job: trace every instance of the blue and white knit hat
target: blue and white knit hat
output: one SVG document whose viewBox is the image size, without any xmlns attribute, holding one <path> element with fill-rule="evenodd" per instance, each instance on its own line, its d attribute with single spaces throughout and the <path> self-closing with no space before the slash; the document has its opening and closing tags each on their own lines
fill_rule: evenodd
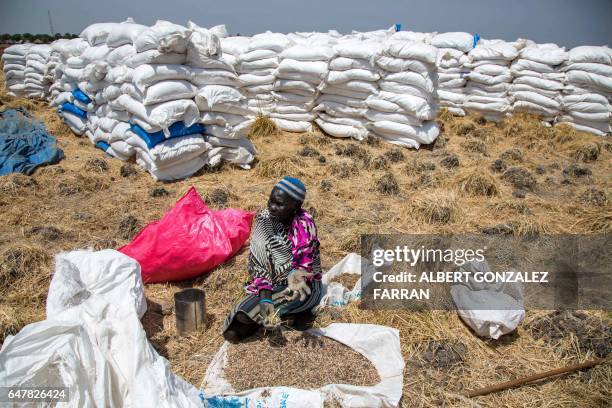
<svg viewBox="0 0 612 408">
<path fill-rule="evenodd" d="M 283 191 L 297 201 L 301 202 L 305 201 L 306 189 L 303 183 L 299 179 L 292 177 L 286 176 L 278 182 L 274 187 Z"/>
</svg>

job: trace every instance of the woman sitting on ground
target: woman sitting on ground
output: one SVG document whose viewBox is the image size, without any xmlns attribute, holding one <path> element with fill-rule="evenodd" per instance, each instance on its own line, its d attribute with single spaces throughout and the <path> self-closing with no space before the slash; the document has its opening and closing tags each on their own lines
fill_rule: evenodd
<svg viewBox="0 0 612 408">
<path fill-rule="evenodd" d="M 249 264 L 250 281 L 246 288 L 247 296 L 234 305 L 224 323 L 223 332 L 225 339 L 235 342 L 254 334 L 260 326 L 269 327 L 275 314 L 281 319 L 289 321 L 308 315 L 312 316 L 311 309 L 318 304 L 322 296 L 319 242 L 314 221 L 309 213 L 301 208 L 305 198 L 306 190 L 304 184 L 297 178 L 285 177 L 275 185 L 271 193 L 267 207 L 259 212 L 256 217 L 256 223 L 251 236 Z"/>
</svg>

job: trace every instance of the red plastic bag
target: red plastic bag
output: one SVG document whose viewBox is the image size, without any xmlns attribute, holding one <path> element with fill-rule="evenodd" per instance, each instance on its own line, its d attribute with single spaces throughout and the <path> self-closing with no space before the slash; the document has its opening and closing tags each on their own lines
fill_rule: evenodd
<svg viewBox="0 0 612 408">
<path fill-rule="evenodd" d="M 195 189 L 193 186 L 160 220 L 151 223 L 138 233 L 130 243 L 120 248 L 119 251 L 135 259 L 140 263 L 143 282 L 150 283 L 185 280 L 197 277 L 229 259 L 244 245 L 249 236 L 254 213 L 236 209 L 227 209 L 216 211 L 210 210 Z"/>
</svg>

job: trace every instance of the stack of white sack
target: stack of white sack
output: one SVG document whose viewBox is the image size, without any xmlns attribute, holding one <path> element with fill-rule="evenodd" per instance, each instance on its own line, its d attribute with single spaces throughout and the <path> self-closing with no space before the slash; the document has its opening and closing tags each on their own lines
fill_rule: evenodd
<svg viewBox="0 0 612 408">
<path fill-rule="evenodd" d="M 51 45 L 33 45 L 28 50 L 26 57 L 25 79 L 24 82 L 26 95 L 30 98 L 46 100 L 49 95 L 49 89 L 54 80 L 53 71 L 55 64 L 50 61 L 51 49 Z"/>
<path fill-rule="evenodd" d="M 313 111 L 314 105 L 319 92 L 319 87 L 327 75 L 329 61 L 336 54 L 330 45 L 319 45 L 315 43 L 303 43 L 284 50 L 280 56 L 280 63 L 275 75 L 276 79 L 274 85 L 274 109 L 270 116 L 280 129 L 292 132 L 307 132 L 312 130 L 312 123 L 317 116 Z"/>
<path fill-rule="evenodd" d="M 567 60 L 567 54 L 563 48 L 551 43 L 547 44 L 537 44 L 531 43 L 520 51 L 518 59 L 514 60 L 510 68 L 514 78 L 508 94 L 514 99 L 513 112 L 526 112 L 541 116 L 544 121 L 552 123 L 559 114 L 561 106 L 560 101 L 561 91 L 564 86 L 565 74 L 558 71 L 558 66 Z"/>
<path fill-rule="evenodd" d="M 50 105 L 58 107 L 58 113 L 75 134 L 80 135 L 84 134 L 92 141 L 94 133 L 98 136 L 95 112 L 99 104 L 95 102 L 95 93 L 103 89 L 108 83 L 104 80 L 108 70 L 108 65 L 105 61 L 109 50 L 105 43 L 93 42 L 89 41 L 85 38 L 79 38 L 52 45 L 52 53 L 62 62 L 57 65 L 54 75 L 55 81 L 49 89 L 52 95 Z M 86 29 L 92 31 L 91 27 L 99 26 L 95 24 Z"/>
<path fill-rule="evenodd" d="M 195 96 L 195 101 L 200 113 L 200 123 L 205 125 L 205 140 L 210 145 L 210 149 L 203 153 L 202 158 L 207 166 L 214 167 L 220 165 L 224 160 L 237 165 L 242 168 L 249 169 L 256 152 L 255 148 L 247 138 L 248 132 L 253 120 L 249 117 L 251 113 L 248 106 L 246 97 L 241 90 L 239 81 L 233 67 L 235 59 L 224 55 L 221 44 L 227 33 L 224 26 L 217 26 L 209 30 L 199 27 L 190 21 L 189 28 L 193 31 L 188 47 L 188 55 L 187 60 L 193 75 L 193 80 L 199 87 Z"/>
<path fill-rule="evenodd" d="M 236 52 L 241 51 L 237 58 L 237 71 L 244 90 L 248 98 L 247 103 L 253 114 L 260 114 L 269 115 L 274 109 L 274 97 L 272 93 L 276 79 L 275 72 L 278 67 L 280 54 L 293 43 L 285 34 L 267 32 L 251 37 L 246 47 L 243 41 L 235 41 L 232 45 Z"/>
<path fill-rule="evenodd" d="M 509 67 L 512 61 L 518 57 L 519 50 L 524 45 L 523 41 L 512 43 L 501 40 L 480 40 L 476 46 L 468 54 L 468 61 L 463 65 L 471 69 L 465 91 L 466 97 L 463 110 L 476 112 L 482 115 L 488 120 L 499 121 L 512 112 L 512 101 L 509 97 L 508 92 L 513 78 Z"/>
<path fill-rule="evenodd" d="M 376 63 L 382 70 L 382 77 L 379 82 L 380 92 L 375 93 L 367 98 L 365 116 L 369 122 L 368 127 L 373 133 L 391 143 L 410 148 L 419 148 L 421 144 L 430 144 L 436 139 L 439 133 L 439 128 L 434 119 L 437 113 L 437 106 L 435 102 L 437 79 L 435 68 L 438 51 L 436 47 L 422 42 L 391 39 L 384 44 L 382 54 L 376 58 Z"/>
<path fill-rule="evenodd" d="M 67 40 L 62 39 L 52 43 L 50 59 L 55 66 L 52 73 L 53 83 L 49 88 L 49 96 L 50 106 L 58 107 L 58 114 L 75 134 L 82 135 L 89 131 L 87 114 L 95 109 L 92 99 L 79 90 L 78 86 L 82 76 L 82 65 L 81 55 L 86 49 L 91 48 L 88 43 L 80 38 Z M 73 67 L 68 64 L 69 60 Z M 76 66 L 80 68 L 72 68 Z"/>
<path fill-rule="evenodd" d="M 3 64 L 3 69 L 5 85 L 10 95 L 22 97 L 21 96 L 26 96 L 25 83 L 26 56 L 30 47 L 32 47 L 32 44 L 16 44 L 5 49 L 1 57 L 1 60 Z"/>
<path fill-rule="evenodd" d="M 247 52 L 250 41 L 250 37 L 240 36 L 236 36 L 234 37 L 225 37 L 221 38 L 221 47 L 222 57 L 228 64 L 232 66 L 233 72 L 237 72 L 236 69 L 238 65 L 239 61 L 239 57 Z M 248 96 L 248 89 L 243 90 Z M 240 81 L 241 87 L 243 85 Z"/>
<path fill-rule="evenodd" d="M 463 32 L 450 32 L 436 35 L 431 39 L 430 43 L 438 49 L 438 57 L 436 62 L 436 66 L 438 74 L 438 83 L 437 100 L 439 105 L 446 108 L 452 113 L 459 116 L 466 116 L 462 106 L 465 101 L 465 87 L 470 69 L 463 65 L 468 61 L 467 53 L 474 47 L 475 39 L 473 35 Z"/>
<path fill-rule="evenodd" d="M 321 95 L 317 98 L 315 110 L 317 114 L 316 123 L 328 134 L 335 137 L 351 137 L 358 140 L 362 140 L 368 136 L 365 99 L 378 92 L 378 81 L 380 76 L 374 62 L 381 49 L 381 43 L 376 41 L 364 41 L 353 39 L 346 40 L 342 39 L 334 46 L 335 56 L 329 63 L 329 72 L 320 87 Z"/>
<path fill-rule="evenodd" d="M 199 84 L 196 80 L 204 69 L 185 66 L 192 29 L 164 21 L 157 21 L 151 28 L 129 22 L 107 25 L 108 34 L 102 45 L 109 49 L 104 61 L 107 65 L 107 71 L 102 80 L 106 84 L 100 89 L 95 89 L 94 101 L 96 105 L 95 113 L 89 116 L 90 140 L 109 154 L 123 160 L 135 155 L 137 164 L 147 170 L 155 179 L 172 180 L 190 176 L 206 164 L 202 154 L 211 149 L 202 133 L 205 127 L 200 124 L 200 113 L 194 100 Z M 91 44 L 90 36 L 83 34 Z"/>
<path fill-rule="evenodd" d="M 611 126 L 612 108 L 612 48 L 601 46 L 582 46 L 571 49 L 568 53 L 568 59 L 559 70 L 566 74 L 566 84 L 561 97 L 562 115 L 557 118 L 557 123 L 568 123 L 577 129 L 603 136 L 612 132 Z"/>
<path fill-rule="evenodd" d="M 51 106 L 58 106 L 65 102 L 72 102 L 72 96 L 71 92 L 78 87 L 79 78 L 75 78 L 70 71 L 66 73 L 66 69 L 71 68 L 67 65 L 69 60 L 74 62 L 74 58 L 80 57 L 84 50 L 90 47 L 86 41 L 80 38 L 73 39 L 61 39 L 56 41 L 51 44 L 51 60 L 56 64 L 53 73 L 54 83 L 49 87 L 50 95 L 49 99 Z"/>
</svg>

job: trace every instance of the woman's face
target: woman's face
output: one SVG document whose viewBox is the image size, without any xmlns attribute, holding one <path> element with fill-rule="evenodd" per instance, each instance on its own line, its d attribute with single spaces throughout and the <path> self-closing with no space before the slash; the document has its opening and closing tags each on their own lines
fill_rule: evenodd
<svg viewBox="0 0 612 408">
<path fill-rule="evenodd" d="M 271 216 L 277 219 L 284 224 L 289 224 L 292 220 L 297 209 L 299 209 L 300 203 L 293 199 L 286 193 L 278 188 L 274 188 L 271 193 L 268 203 L 268 209 Z"/>
</svg>

